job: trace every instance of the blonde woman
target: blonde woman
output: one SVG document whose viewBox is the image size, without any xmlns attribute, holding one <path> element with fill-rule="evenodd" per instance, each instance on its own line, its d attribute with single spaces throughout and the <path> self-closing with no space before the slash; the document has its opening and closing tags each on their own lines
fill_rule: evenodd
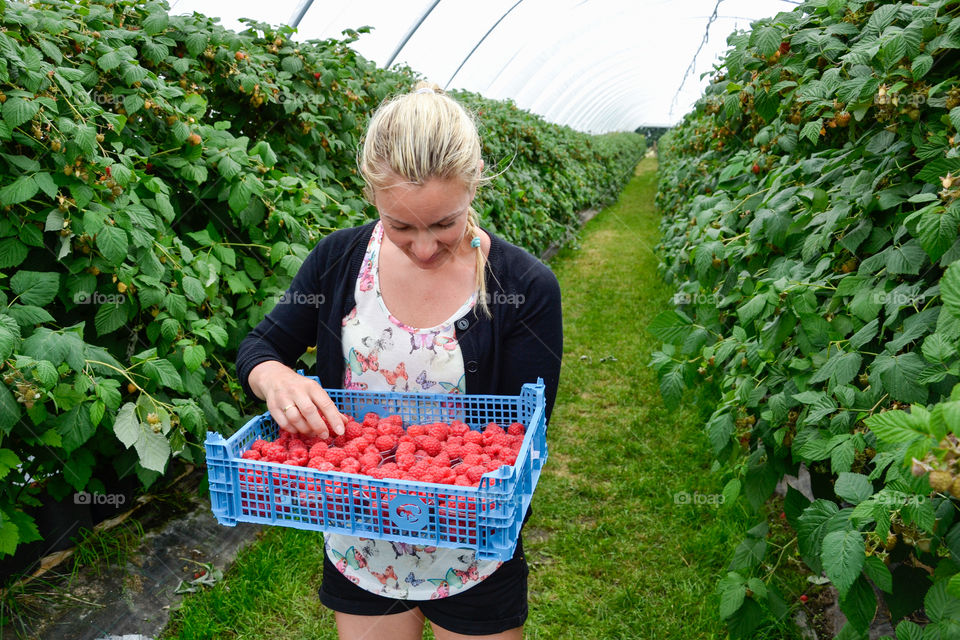
<svg viewBox="0 0 960 640">
<path fill-rule="evenodd" d="M 557 280 L 549 269 L 530 254 L 480 227 L 472 203 L 484 178 L 480 139 L 471 114 L 436 86 L 421 82 L 413 91 L 386 101 L 373 115 L 359 153 L 359 167 L 366 184 L 365 195 L 379 212 L 379 219 L 364 226 L 336 231 L 319 242 L 305 261 L 282 300 L 242 342 L 236 367 L 244 389 L 263 400 L 283 430 L 323 436 L 342 433 L 345 420 L 323 387 L 397 391 L 516 395 L 526 382 L 545 379 L 548 420 L 555 399 L 562 352 L 561 298 Z M 320 599 L 335 611 L 339 638 L 406 640 L 420 639 L 428 619 L 438 640 L 457 638 L 520 639 L 527 614 L 527 568 L 521 541 L 513 558 L 505 562 L 477 560 L 471 550 L 426 547 L 328 533 L 324 539 L 326 554 Z M 316 345 L 319 384 L 299 375 L 291 368 L 309 345 Z"/>
</svg>

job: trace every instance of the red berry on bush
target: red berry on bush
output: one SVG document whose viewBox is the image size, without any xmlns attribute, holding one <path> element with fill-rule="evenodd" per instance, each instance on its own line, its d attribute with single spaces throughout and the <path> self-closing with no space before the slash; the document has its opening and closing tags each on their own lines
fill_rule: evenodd
<svg viewBox="0 0 960 640">
<path fill-rule="evenodd" d="M 801 602 L 805 603 L 808 601 L 808 597 L 806 594 L 802 594 L 799 599 L 800 599 Z"/>
</svg>

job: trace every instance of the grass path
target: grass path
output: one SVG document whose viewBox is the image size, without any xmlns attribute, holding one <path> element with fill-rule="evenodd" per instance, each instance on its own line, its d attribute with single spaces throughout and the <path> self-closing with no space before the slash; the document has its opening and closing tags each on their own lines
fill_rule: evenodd
<svg viewBox="0 0 960 640">
<path fill-rule="evenodd" d="M 644 330 L 652 318 L 668 305 L 672 291 L 660 282 L 654 250 L 658 235 L 658 218 L 653 205 L 656 186 L 656 160 L 646 158 L 616 204 L 600 213 L 586 225 L 579 250 L 566 250 L 552 260 L 564 295 L 565 349 L 561 385 L 549 432 L 550 456 L 533 501 L 534 513 L 525 530 L 525 545 L 531 567 L 527 639 L 561 639 L 722 638 L 726 635 L 717 618 L 713 587 L 724 570 L 732 540 L 750 524 L 712 505 L 676 504 L 677 492 L 719 494 L 719 480 L 709 472 L 710 460 L 700 423 L 690 406 L 668 412 L 659 396 L 656 375 L 646 366 L 656 341 Z M 335 638 L 331 615 L 316 600 L 323 546 L 318 535 L 290 529 L 269 529 L 258 543 L 243 551 L 221 585 L 187 599 L 164 638 Z"/>
</svg>

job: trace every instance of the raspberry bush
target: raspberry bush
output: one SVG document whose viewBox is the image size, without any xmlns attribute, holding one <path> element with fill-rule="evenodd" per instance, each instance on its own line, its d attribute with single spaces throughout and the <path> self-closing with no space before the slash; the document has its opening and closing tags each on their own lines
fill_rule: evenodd
<svg viewBox="0 0 960 640">
<path fill-rule="evenodd" d="M 899 638 L 951 637 L 960 633 L 960 501 L 955 490 L 960 370 L 960 198 L 958 136 L 960 125 L 960 13 L 954 2 L 926 0 L 910 3 L 813 0 L 729 37 L 730 48 L 694 110 L 662 140 L 658 204 L 663 212 L 662 275 L 676 285 L 675 308 L 658 316 L 649 329 L 665 343 L 652 359 L 667 404 L 676 404 L 687 388 L 700 395 L 707 439 L 727 477 L 724 499 L 759 513 L 783 476 L 809 470 L 813 501 L 791 486 L 785 497 L 785 516 L 795 533 L 796 552 L 807 568 L 835 585 L 847 623 L 838 637 L 863 639 L 881 607 L 889 611 Z M 767 620 L 787 618 L 789 607 L 776 579 L 783 564 L 769 557 L 766 522 L 760 522 L 732 552 L 730 571 L 719 583 L 720 614 L 734 637 L 749 637 Z"/>
</svg>

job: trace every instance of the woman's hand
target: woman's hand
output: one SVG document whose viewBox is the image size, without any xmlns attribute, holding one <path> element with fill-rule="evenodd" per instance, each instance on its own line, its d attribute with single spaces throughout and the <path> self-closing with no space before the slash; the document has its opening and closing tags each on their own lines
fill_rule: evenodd
<svg viewBox="0 0 960 640">
<path fill-rule="evenodd" d="M 248 382 L 255 395 L 266 402 L 268 409 L 280 428 L 290 432 L 327 438 L 331 435 L 340 435 L 344 433 L 344 426 L 349 417 L 341 413 L 319 383 L 299 374 L 282 363 L 275 361 L 265 361 L 252 368 L 248 378 Z M 331 427 L 333 433 L 328 432 Z"/>
</svg>

